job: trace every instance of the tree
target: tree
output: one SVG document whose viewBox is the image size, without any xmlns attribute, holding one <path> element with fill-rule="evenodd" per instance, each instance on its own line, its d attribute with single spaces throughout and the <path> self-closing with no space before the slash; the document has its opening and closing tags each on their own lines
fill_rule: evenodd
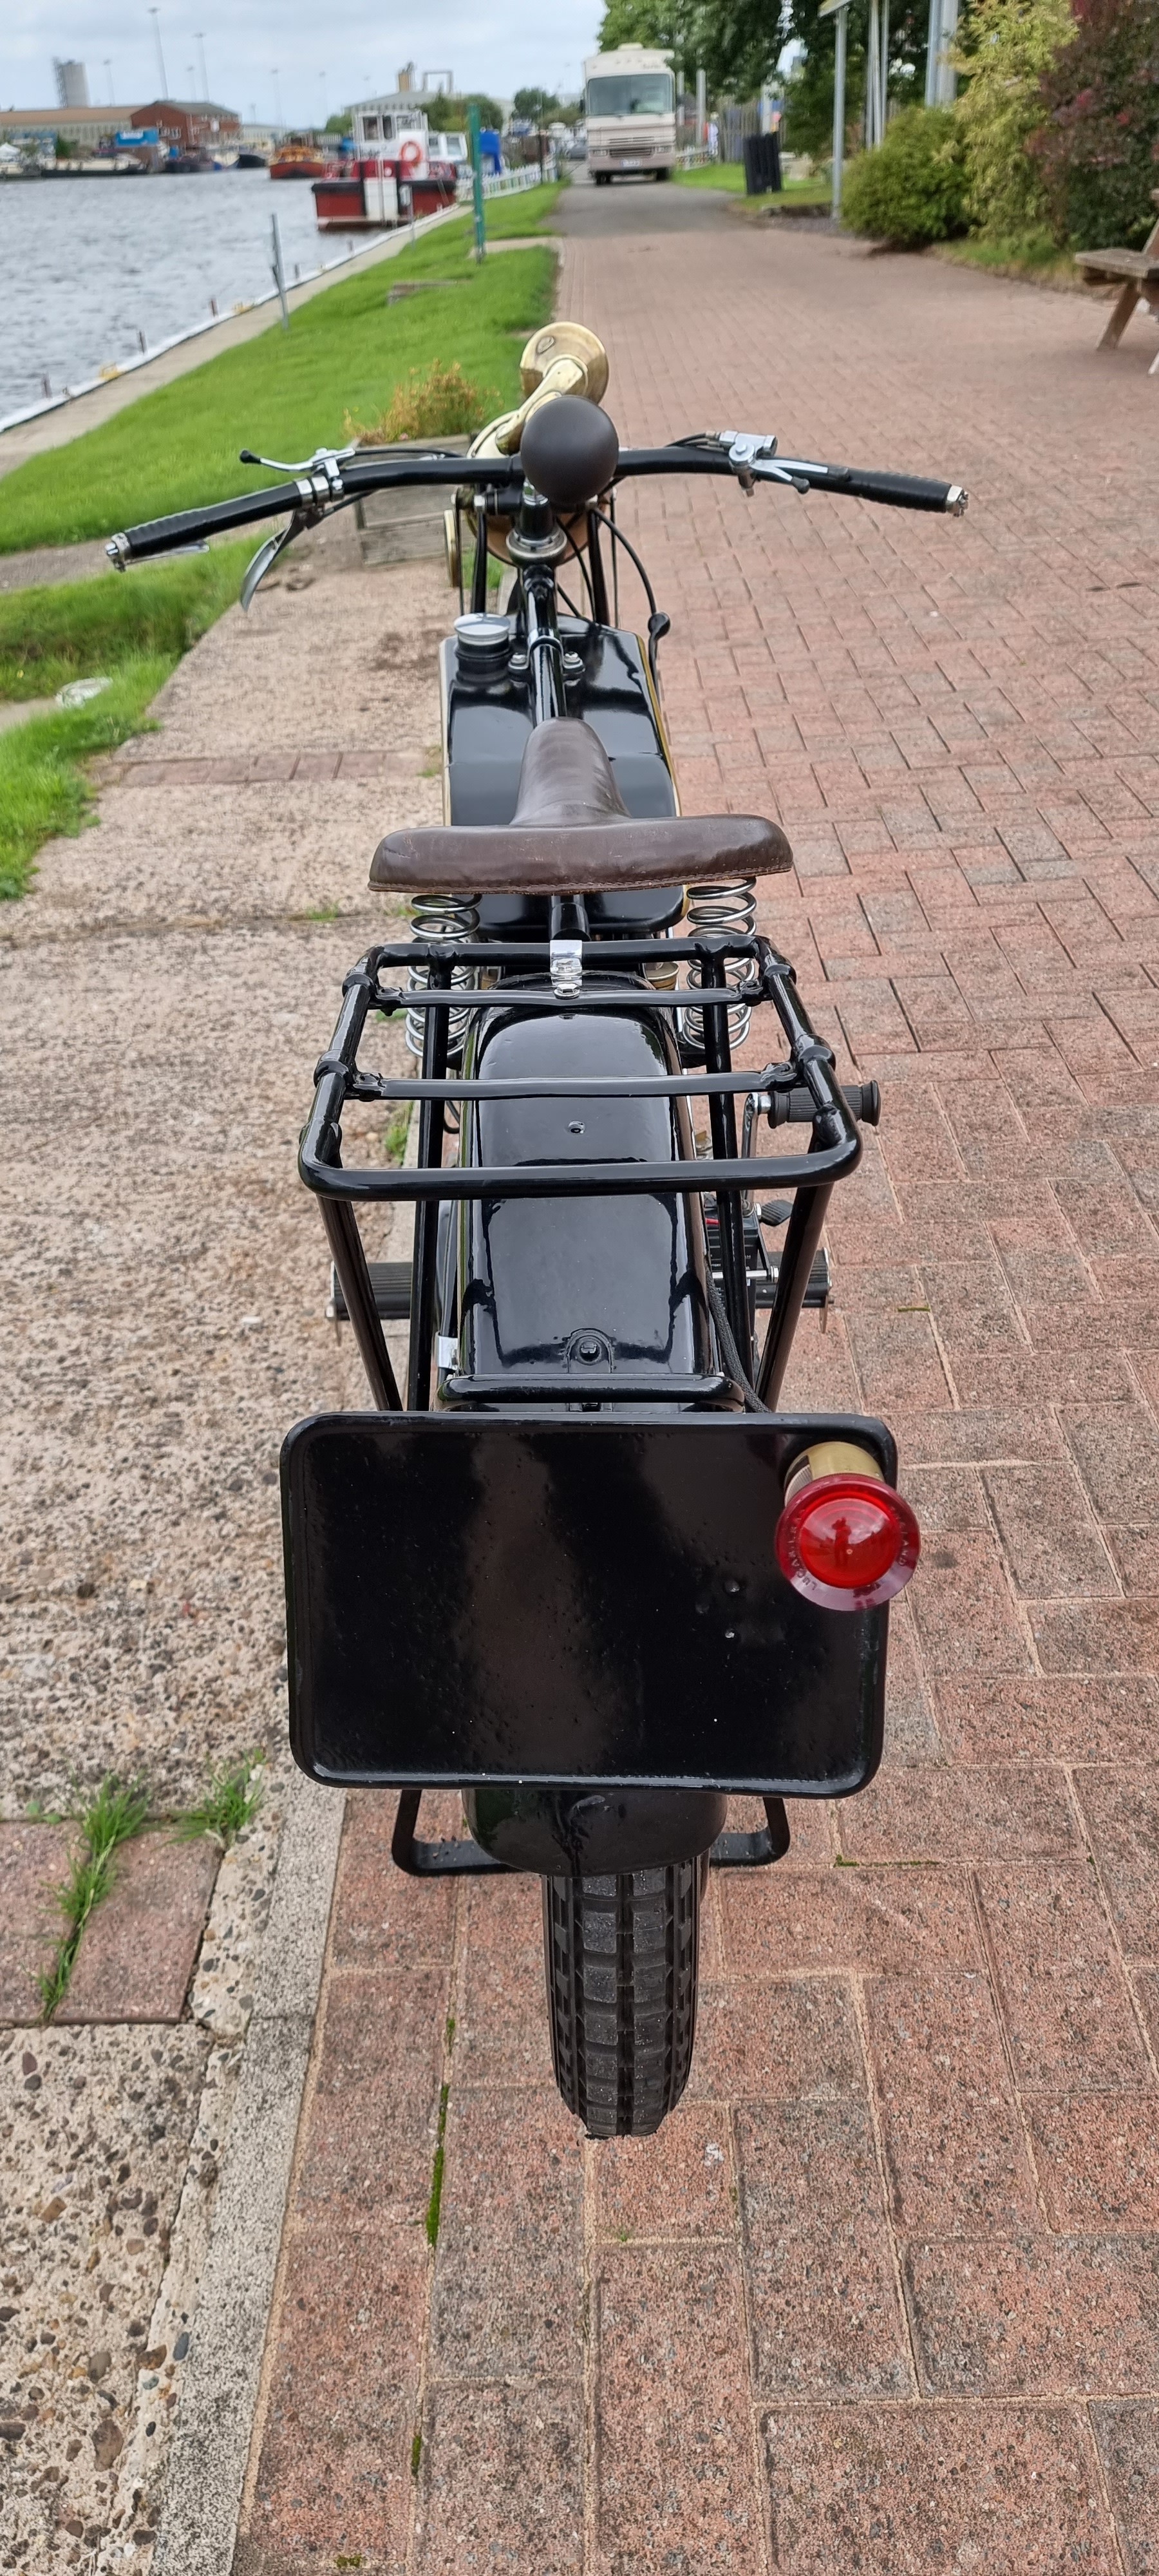
<svg viewBox="0 0 1159 2576">
<path fill-rule="evenodd" d="M 792 149 L 826 156 L 831 148 L 835 67 L 835 22 L 819 18 L 820 0 L 786 0 L 781 43 L 793 43 L 803 49 L 786 80 L 786 139 Z M 900 108 L 921 103 L 924 97 L 928 30 L 928 0 L 906 0 L 906 6 L 890 8 L 889 96 Z M 848 129 L 856 130 L 864 103 L 867 12 L 851 8 L 847 29 L 846 105 Z"/>
<path fill-rule="evenodd" d="M 1081 247 L 1138 246 L 1146 237 L 1155 218 L 1150 196 L 1159 179 L 1159 0 L 1084 0 L 1072 39 L 1041 80 L 1043 123 L 1031 146 L 1039 160 L 1057 237 Z"/>
<path fill-rule="evenodd" d="M 512 104 L 514 115 L 541 130 L 560 118 L 562 113 L 560 101 L 552 94 L 541 88 L 522 88 L 515 93 Z"/>
<path fill-rule="evenodd" d="M 969 50 L 956 54 L 956 67 L 967 83 L 955 110 L 966 151 L 967 212 L 972 228 L 990 240 L 1013 240 L 1045 224 L 1049 209 L 1043 161 L 1026 147 L 1043 123 L 1042 82 L 1075 32 L 1068 0 L 974 0 L 967 28 Z"/>
<path fill-rule="evenodd" d="M 498 102 L 482 93 L 472 93 L 453 96 L 440 92 L 433 95 L 416 93 L 416 101 L 425 107 L 429 124 L 433 130 L 451 133 L 467 130 L 469 106 L 474 105 L 478 108 L 481 127 L 502 131 L 504 111 Z"/>
</svg>

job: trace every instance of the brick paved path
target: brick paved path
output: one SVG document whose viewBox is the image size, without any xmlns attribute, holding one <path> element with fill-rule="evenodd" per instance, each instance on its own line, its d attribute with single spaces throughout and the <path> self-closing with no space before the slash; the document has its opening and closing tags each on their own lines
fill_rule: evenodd
<svg viewBox="0 0 1159 2576">
<path fill-rule="evenodd" d="M 826 1338 L 805 1340 L 789 1395 L 883 1410 L 897 1427 L 927 1552 L 895 1634 L 888 1754 L 875 1789 L 845 1809 L 798 1811 L 787 1864 L 713 1885 L 692 2096 L 656 2143 L 585 2147 L 550 2091 L 534 1885 L 418 1893 L 389 1868 L 389 1801 L 351 1800 L 325 2000 L 237 2566 L 254 2576 L 332 2565 L 544 2576 L 849 2576 L 986 2568 L 991 2576 L 1139 2576 L 1159 2563 L 1159 1933 L 1151 1900 L 1159 1821 L 1154 1754 L 1159 1577 L 1159 658 L 1155 627 L 1157 401 L 1147 332 L 1103 358 L 1088 306 L 913 260 L 866 261 L 826 238 L 665 225 L 585 234 L 570 243 L 562 304 L 610 342 L 613 416 L 637 440 L 723 423 L 777 427 L 787 449 L 963 477 L 975 497 L 965 526 L 831 502 L 647 486 L 632 512 L 675 630 L 665 663 L 686 804 L 779 810 L 799 868 L 768 911 L 827 1027 L 884 1092 L 883 1126 L 831 1227 L 839 1310 Z M 447 2126 L 437 2253 L 426 2232 L 441 2101 Z"/>
</svg>

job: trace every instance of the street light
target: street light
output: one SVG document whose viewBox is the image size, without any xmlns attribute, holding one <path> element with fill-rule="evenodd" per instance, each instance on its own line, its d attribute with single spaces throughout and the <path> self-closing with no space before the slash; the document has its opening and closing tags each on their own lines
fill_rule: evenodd
<svg viewBox="0 0 1159 2576">
<path fill-rule="evenodd" d="M 108 91 L 108 101 L 111 106 L 114 102 L 114 95 L 111 60 L 105 57 L 103 66 L 106 72 Z"/>
<path fill-rule="evenodd" d="M 164 100 L 169 94 L 159 23 L 159 6 L 150 5 L 147 12 L 153 17 L 161 85 L 160 95 Z"/>
<path fill-rule="evenodd" d="M 278 128 L 281 129 L 283 123 L 280 90 L 279 67 L 273 67 L 272 76 L 274 88 L 276 120 Z"/>
<path fill-rule="evenodd" d="M 836 18 L 836 30 L 832 173 L 832 215 L 835 222 L 840 220 L 844 153 L 847 32 L 849 0 L 823 0 L 818 12 L 818 19 Z"/>
<path fill-rule="evenodd" d="M 199 49 L 203 99 L 208 103 L 209 95 L 204 44 L 204 33 L 195 30 L 195 40 Z"/>
</svg>

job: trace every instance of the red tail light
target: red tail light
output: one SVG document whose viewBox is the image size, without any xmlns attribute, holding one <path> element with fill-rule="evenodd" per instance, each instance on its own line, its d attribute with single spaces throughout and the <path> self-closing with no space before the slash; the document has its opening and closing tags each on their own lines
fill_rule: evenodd
<svg viewBox="0 0 1159 2576">
<path fill-rule="evenodd" d="M 914 1571 L 920 1550 L 920 1535 L 915 1515 L 906 1501 L 878 1476 L 837 1473 L 813 1478 L 800 1484 L 780 1516 L 775 1539 L 777 1557 L 785 1577 L 799 1593 L 821 1606 L 846 1612 L 880 1605 L 902 1589 Z"/>
</svg>

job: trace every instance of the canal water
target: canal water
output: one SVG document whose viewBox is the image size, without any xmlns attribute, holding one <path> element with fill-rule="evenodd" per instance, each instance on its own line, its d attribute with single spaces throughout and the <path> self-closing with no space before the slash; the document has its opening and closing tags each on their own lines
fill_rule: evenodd
<svg viewBox="0 0 1159 2576">
<path fill-rule="evenodd" d="M 135 177 L 0 182 L 0 418 L 38 401 L 46 378 L 56 393 L 138 353 L 141 333 L 149 346 L 208 317 L 212 298 L 223 315 L 271 285 L 271 216 L 278 215 L 287 281 L 343 254 L 369 235 L 318 234 L 312 190 L 306 181 L 272 182 L 266 171 L 232 171 Z"/>
</svg>

